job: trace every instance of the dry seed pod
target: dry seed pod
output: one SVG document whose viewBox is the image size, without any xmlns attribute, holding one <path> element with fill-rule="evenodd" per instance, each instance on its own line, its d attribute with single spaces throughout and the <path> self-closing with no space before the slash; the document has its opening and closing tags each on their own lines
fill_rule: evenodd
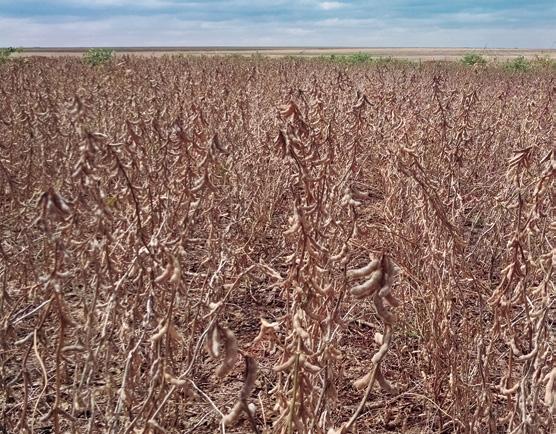
<svg viewBox="0 0 556 434">
<path fill-rule="evenodd" d="M 71 346 L 66 346 L 61 349 L 62 354 L 63 353 L 74 352 L 80 352 L 84 351 L 84 347 L 80 345 L 69 345 Z"/>
<path fill-rule="evenodd" d="M 393 324 L 396 318 L 394 314 L 393 314 L 384 306 L 383 302 L 383 298 L 376 293 L 373 298 L 373 302 L 375 306 L 378 316 L 382 319 L 384 323 L 389 324 Z"/>
<path fill-rule="evenodd" d="M 257 374 L 257 362 L 251 357 L 245 355 L 245 378 L 243 387 L 240 395 L 241 399 L 245 401 L 248 399 L 254 388 Z"/>
<path fill-rule="evenodd" d="M 513 387 L 509 388 L 509 389 L 501 385 L 498 386 L 499 391 L 504 395 L 510 395 L 515 393 L 518 389 L 520 385 L 520 382 L 516 382 L 516 383 Z"/>
<path fill-rule="evenodd" d="M 330 283 L 324 287 L 322 287 L 318 284 L 311 280 L 311 285 L 315 292 L 320 295 L 325 297 L 331 295 L 333 292 L 333 285 L 334 284 Z"/>
<path fill-rule="evenodd" d="M 261 341 L 264 337 L 265 336 L 270 333 L 275 333 L 275 331 L 277 331 L 280 324 L 279 322 L 270 323 L 263 318 L 261 318 L 261 325 L 260 330 L 258 334 L 253 341 L 253 345 Z"/>
<path fill-rule="evenodd" d="M 222 341 L 223 339 L 223 360 L 220 366 L 216 369 L 216 374 L 221 378 L 225 377 L 233 368 L 237 360 L 239 353 L 236 337 L 232 331 L 226 327 L 222 327 L 220 330 Z"/>
<path fill-rule="evenodd" d="M 78 412 L 82 412 L 88 409 L 89 407 L 84 401 L 82 397 L 78 395 L 74 397 L 73 408 Z"/>
<path fill-rule="evenodd" d="M 322 254 L 320 250 L 314 247 L 314 244 L 308 242 L 306 250 L 309 255 L 313 258 L 320 262 L 320 261 L 322 258 Z"/>
<path fill-rule="evenodd" d="M 168 329 L 168 323 L 165 321 L 164 320 L 165 324 L 160 327 L 159 331 L 152 336 L 151 337 L 149 340 L 153 343 L 154 343 L 160 340 L 166 333 Z"/>
<path fill-rule="evenodd" d="M 369 296 L 376 292 L 379 289 L 382 278 L 382 270 L 377 270 L 373 272 L 370 278 L 361 284 L 355 286 L 350 289 L 351 294 L 355 297 L 359 299 Z"/>
<path fill-rule="evenodd" d="M 302 340 L 305 341 L 309 339 L 310 337 L 309 333 L 303 328 L 301 324 L 301 320 L 299 310 L 295 315 L 293 319 L 293 327 L 294 329 Z"/>
<path fill-rule="evenodd" d="M 286 133 L 282 130 L 280 130 L 277 136 L 274 140 L 275 145 L 279 148 L 280 152 L 280 157 L 283 158 L 285 157 L 288 149 L 288 141 Z"/>
<path fill-rule="evenodd" d="M 392 297 L 390 297 L 392 285 L 395 277 L 399 274 L 399 270 L 394 264 L 389 257 L 385 256 L 383 259 L 383 264 L 385 275 L 385 277 L 383 285 L 379 292 L 379 297 L 389 297 L 394 304 L 396 300 Z"/>
<path fill-rule="evenodd" d="M 357 187 L 353 186 L 351 186 L 351 192 L 350 190 L 351 197 L 355 200 L 360 201 L 364 200 L 369 199 L 369 195 L 368 193 L 364 193 L 357 189 Z"/>
<path fill-rule="evenodd" d="M 322 369 L 322 368 L 309 362 L 308 362 L 306 354 L 300 354 L 299 361 L 299 366 L 303 367 L 306 370 L 314 374 L 319 373 Z"/>
<path fill-rule="evenodd" d="M 182 386 L 186 384 L 188 380 L 180 379 L 175 377 L 171 374 L 166 371 L 164 371 L 164 378 L 167 383 L 177 386 Z"/>
<path fill-rule="evenodd" d="M 390 295 L 391 289 L 391 283 L 387 280 L 389 280 L 389 276 L 387 275 L 385 279 L 384 278 L 385 281 L 383 285 L 380 289 L 378 294 L 379 294 L 380 297 L 385 297 L 389 295 Z"/>
<path fill-rule="evenodd" d="M 366 277 L 379 268 L 380 262 L 378 259 L 374 259 L 365 266 L 355 269 L 347 271 L 346 276 L 348 279 Z"/>
<path fill-rule="evenodd" d="M 70 209 L 65 200 L 60 194 L 52 189 L 51 189 L 49 193 L 50 193 L 54 206 L 63 214 L 68 214 L 70 213 Z"/>
<path fill-rule="evenodd" d="M 178 260 L 175 256 L 172 255 L 173 272 L 169 280 L 170 283 L 174 283 L 178 282 L 181 278 L 181 267 Z"/>
<path fill-rule="evenodd" d="M 217 358 L 220 354 L 220 347 L 221 345 L 220 334 L 218 326 L 214 326 L 207 332 L 207 349 L 213 358 Z"/>
<path fill-rule="evenodd" d="M 390 257 L 386 256 L 385 255 L 384 261 L 384 265 L 386 274 L 387 274 L 390 281 L 393 282 L 394 278 L 398 276 L 400 271 L 398 267 L 393 262 Z"/>
<path fill-rule="evenodd" d="M 387 325 L 386 333 L 384 337 L 383 336 L 383 341 L 379 350 L 372 358 L 372 361 L 375 365 L 379 363 L 385 355 L 389 347 L 392 335 L 392 329 L 391 327 Z"/>
<path fill-rule="evenodd" d="M 167 265 L 163 272 L 157 277 L 155 279 L 155 283 L 164 283 L 169 280 L 172 276 L 174 272 L 174 265 L 172 261 L 170 261 Z"/>
<path fill-rule="evenodd" d="M 222 146 L 219 139 L 217 134 L 214 134 L 211 139 L 210 144 L 212 149 L 218 150 L 220 152 L 228 156 L 229 152 L 229 151 Z"/>
<path fill-rule="evenodd" d="M 284 230 L 284 235 L 289 235 L 294 233 L 300 229 L 301 225 L 301 218 L 299 212 L 297 208 L 295 208 L 294 211 L 294 216 L 289 219 L 290 226 L 285 232 Z"/>
<path fill-rule="evenodd" d="M 401 304 L 401 302 L 395 297 L 391 294 L 387 294 L 384 298 L 390 306 L 395 307 L 399 307 Z"/>
<path fill-rule="evenodd" d="M 326 352 L 331 358 L 335 360 L 339 360 L 342 358 L 342 354 L 341 353 L 338 349 L 331 345 L 332 346 L 327 347 Z"/>
<path fill-rule="evenodd" d="M 394 395 L 398 393 L 397 389 L 393 386 L 391 384 L 384 376 L 381 371 L 380 364 L 377 368 L 376 378 L 378 383 L 383 390 L 388 393 Z"/>
<path fill-rule="evenodd" d="M 307 371 L 313 374 L 317 374 L 322 371 L 322 368 L 318 366 L 305 361 L 304 365 L 303 363 L 303 368 Z"/>
<path fill-rule="evenodd" d="M 367 374 L 353 382 L 353 386 L 359 391 L 360 391 L 366 388 L 372 378 L 373 372 L 371 371 L 367 373 Z"/>
<path fill-rule="evenodd" d="M 196 202 L 191 202 L 189 206 L 189 216 L 190 216 L 196 211 L 200 204 L 201 200 L 201 198 L 200 198 L 195 201 Z"/>
<path fill-rule="evenodd" d="M 515 339 L 515 336 L 513 336 L 508 343 L 514 355 L 520 357 L 518 356 L 522 356 L 522 352 L 521 351 L 517 346 Z"/>
<path fill-rule="evenodd" d="M 354 200 L 349 193 L 343 196 L 340 202 L 340 204 L 344 206 L 347 205 L 354 206 L 358 206 L 362 205 L 362 202 Z"/>
<path fill-rule="evenodd" d="M 338 402 L 338 391 L 334 381 L 330 381 L 327 386 L 324 392 L 325 393 L 325 397 L 327 401 L 334 403 Z"/>
<path fill-rule="evenodd" d="M 281 107 L 280 111 L 280 115 L 285 118 L 290 118 L 295 119 L 295 117 L 299 116 L 299 110 L 295 103 L 291 101 L 285 106 Z"/>
<path fill-rule="evenodd" d="M 338 261 L 344 258 L 347 252 L 348 248 L 348 247 L 347 243 L 344 243 L 339 253 L 335 255 L 331 256 L 330 255 L 330 260 L 334 261 Z"/>
<path fill-rule="evenodd" d="M 284 371 L 292 366 L 295 362 L 296 356 L 294 355 L 292 355 L 287 361 L 281 364 L 274 367 L 273 366 L 273 371 L 277 372 L 281 372 Z"/>
<path fill-rule="evenodd" d="M 173 324 L 172 322 L 168 327 L 168 334 L 171 340 L 176 344 L 180 344 L 184 342 L 185 340 L 183 336 L 176 328 Z"/>
<path fill-rule="evenodd" d="M 294 251 L 293 253 L 285 257 L 284 258 L 284 262 L 285 264 L 289 264 L 293 262 L 297 255 L 297 251 Z M 298 258 L 296 262 L 299 262 Z"/>
<path fill-rule="evenodd" d="M 326 268 L 321 267 L 318 265 L 315 266 L 315 271 L 320 274 L 326 274 L 329 270 Z"/>
<path fill-rule="evenodd" d="M 375 367 L 376 371 L 375 377 L 380 387 L 385 391 L 390 394 L 394 394 L 398 393 L 396 389 L 384 376 L 381 371 L 380 365 Z M 364 376 L 353 382 L 353 384 L 356 389 L 360 391 L 366 388 L 371 380 L 373 376 L 374 371 L 372 370 Z"/>
<path fill-rule="evenodd" d="M 196 180 L 190 190 L 191 193 L 195 193 L 201 190 L 205 184 L 206 180 L 206 179 L 205 175 L 204 175 L 197 180 Z"/>
<path fill-rule="evenodd" d="M 229 413 L 223 417 L 222 422 L 225 426 L 236 422 L 241 414 L 242 410 L 244 410 L 249 413 L 247 415 L 253 424 L 255 423 L 253 418 L 255 411 L 255 407 L 247 403 L 247 401 L 254 388 L 257 374 L 257 362 L 251 357 L 245 355 L 245 372 L 244 383 L 240 395 L 240 399 L 235 404 Z"/>
<path fill-rule="evenodd" d="M 544 381 L 546 381 L 544 400 L 545 405 L 549 408 L 552 414 L 556 414 L 556 366 L 544 377 Z"/>
<path fill-rule="evenodd" d="M 241 401 L 237 401 L 232 408 L 229 413 L 224 416 L 222 420 L 222 423 L 226 426 L 230 425 L 236 422 L 241 414 L 243 405 Z"/>
<path fill-rule="evenodd" d="M 73 275 L 72 271 L 67 271 L 63 272 L 59 270 L 58 269 L 55 273 L 56 277 L 59 278 L 67 278 Z"/>
</svg>

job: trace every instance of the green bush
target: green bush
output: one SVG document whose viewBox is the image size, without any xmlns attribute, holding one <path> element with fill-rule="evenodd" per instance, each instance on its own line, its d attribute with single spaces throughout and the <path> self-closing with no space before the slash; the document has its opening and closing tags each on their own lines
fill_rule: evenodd
<svg viewBox="0 0 556 434">
<path fill-rule="evenodd" d="M 551 58 L 547 55 L 542 55 L 544 56 L 537 55 L 533 61 L 531 63 L 532 66 L 540 68 L 556 68 L 556 60 L 555 60 Z"/>
<path fill-rule="evenodd" d="M 373 60 L 372 56 L 367 53 L 359 52 L 346 56 L 347 63 L 351 63 L 356 64 L 371 63 Z"/>
<path fill-rule="evenodd" d="M 103 64 L 109 62 L 112 58 L 114 54 L 114 50 L 103 48 L 90 48 L 84 55 L 84 59 L 85 63 L 95 66 Z"/>
<path fill-rule="evenodd" d="M 0 64 L 5 63 L 9 58 L 12 54 L 16 53 L 21 52 L 21 49 L 12 47 L 7 47 L 9 48 L 0 48 Z"/>
<path fill-rule="evenodd" d="M 486 65 L 487 61 L 484 57 L 484 56 L 478 53 L 472 52 L 465 54 L 461 60 L 461 63 L 467 66 L 482 66 Z"/>
<path fill-rule="evenodd" d="M 374 57 L 370 54 L 362 52 L 350 54 L 340 54 L 322 55 L 315 58 L 320 61 L 336 63 L 345 64 L 381 64 L 394 62 L 394 59 L 391 57 Z"/>
<path fill-rule="evenodd" d="M 510 61 L 507 62 L 505 66 L 508 70 L 515 72 L 525 72 L 531 69 L 531 63 L 523 56 L 519 56 L 514 59 Z"/>
</svg>

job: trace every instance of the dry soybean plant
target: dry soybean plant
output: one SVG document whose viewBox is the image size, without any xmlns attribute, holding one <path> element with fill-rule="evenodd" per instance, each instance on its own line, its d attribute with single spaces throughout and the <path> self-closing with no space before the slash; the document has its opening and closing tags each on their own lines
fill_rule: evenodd
<svg viewBox="0 0 556 434">
<path fill-rule="evenodd" d="M 495 69 L 471 70 L 455 65 L 339 65 L 283 59 L 185 58 L 179 57 L 141 58 L 123 56 L 101 68 L 89 68 L 76 58 L 32 59 L 0 66 L 0 432 L 218 433 L 339 433 L 376 432 L 549 433 L 556 422 L 555 177 L 556 89 L 552 72 L 540 70 L 518 75 Z"/>
</svg>

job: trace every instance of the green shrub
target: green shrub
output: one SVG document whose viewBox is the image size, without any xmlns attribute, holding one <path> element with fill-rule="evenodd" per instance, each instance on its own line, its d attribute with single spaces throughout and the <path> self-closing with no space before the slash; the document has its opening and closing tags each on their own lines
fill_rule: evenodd
<svg viewBox="0 0 556 434">
<path fill-rule="evenodd" d="M 531 61 L 531 65 L 538 68 L 556 68 L 556 60 L 551 58 L 547 55 L 542 55 L 544 56 L 537 55 L 533 61 Z"/>
<path fill-rule="evenodd" d="M 484 57 L 484 56 L 478 53 L 472 52 L 465 54 L 461 60 L 461 63 L 467 66 L 482 66 L 486 65 L 487 61 Z"/>
<path fill-rule="evenodd" d="M 261 62 L 265 60 L 265 56 L 261 53 L 258 51 L 257 51 L 253 54 L 251 54 L 251 59 L 257 62 Z"/>
<path fill-rule="evenodd" d="M 346 59 L 348 63 L 359 64 L 367 63 L 371 63 L 373 60 L 372 56 L 367 53 L 360 52 L 349 55 L 348 55 Z"/>
<path fill-rule="evenodd" d="M 90 48 L 84 55 L 84 59 L 85 63 L 95 66 L 109 62 L 112 58 L 114 54 L 114 50 L 103 48 Z"/>
<path fill-rule="evenodd" d="M 350 54 L 340 54 L 322 55 L 317 57 L 316 59 L 321 61 L 344 64 L 360 64 L 383 63 L 388 63 L 393 59 L 389 57 L 378 57 L 374 58 L 371 54 L 360 52 L 356 53 Z"/>
<path fill-rule="evenodd" d="M 519 56 L 514 59 L 510 61 L 507 62 L 505 66 L 508 70 L 515 72 L 524 72 L 528 71 L 531 67 L 531 63 L 523 56 Z"/>
<path fill-rule="evenodd" d="M 9 48 L 0 48 L 0 64 L 5 63 L 9 58 L 12 54 L 17 53 L 22 51 L 21 49 L 12 47 L 7 47 Z"/>
</svg>

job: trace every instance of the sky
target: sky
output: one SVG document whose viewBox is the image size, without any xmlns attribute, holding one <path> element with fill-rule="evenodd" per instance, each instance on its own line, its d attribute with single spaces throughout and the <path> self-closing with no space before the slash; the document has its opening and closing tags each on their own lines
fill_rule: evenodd
<svg viewBox="0 0 556 434">
<path fill-rule="evenodd" d="M 293 1 L 285 0 L 210 0 L 204 1 L 152 0 L 0 0 L 0 46 L 36 47 L 143 46 L 310 46 L 343 47 L 466 47 L 489 48 L 556 48 L 556 0 L 539 1 L 489 0 L 429 0 L 419 1 L 397 0 L 342 0 L 336 1 L 302 0 Z"/>
</svg>

